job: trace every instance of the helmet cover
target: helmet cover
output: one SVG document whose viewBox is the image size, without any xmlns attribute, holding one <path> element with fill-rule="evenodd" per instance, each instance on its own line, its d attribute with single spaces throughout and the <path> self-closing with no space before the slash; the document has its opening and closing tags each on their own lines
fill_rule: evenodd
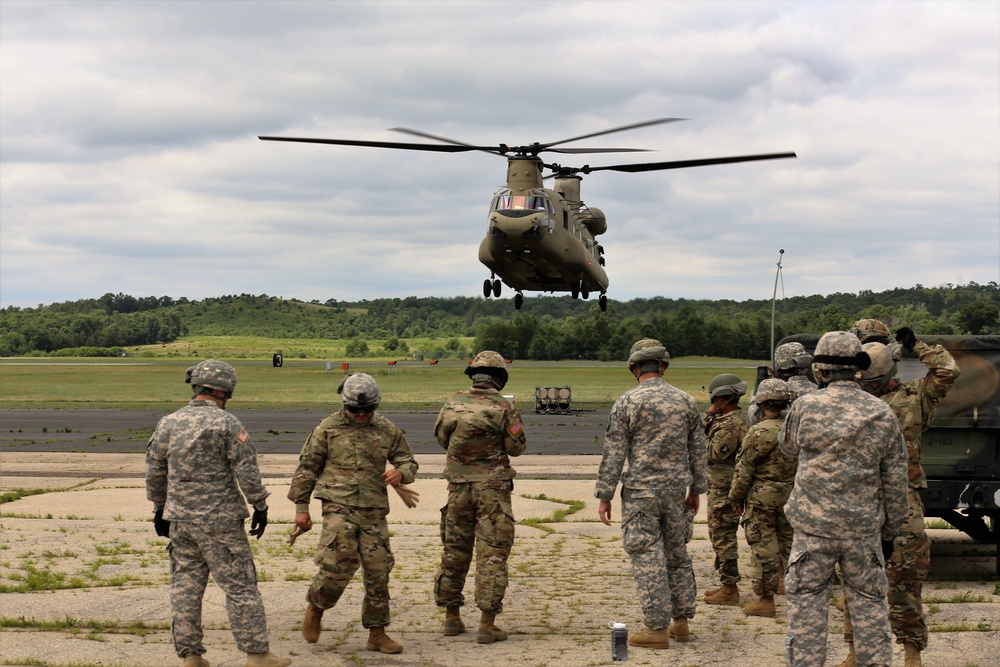
<svg viewBox="0 0 1000 667">
<path fill-rule="evenodd" d="M 638 341 L 632 346 L 628 360 L 628 367 L 647 361 L 658 361 L 669 365 L 670 359 L 669 354 L 664 346 L 658 340 L 650 338 L 646 338 Z"/>
<path fill-rule="evenodd" d="M 759 404 L 770 401 L 781 402 L 791 402 L 793 399 L 793 393 L 788 383 L 783 380 L 776 378 L 770 378 L 762 381 L 752 399 L 752 403 Z"/>
<path fill-rule="evenodd" d="M 208 359 L 188 368 L 185 375 L 185 382 L 195 387 L 207 387 L 223 391 L 231 396 L 237 383 L 237 376 L 234 368 L 227 363 L 213 359 Z"/>
<path fill-rule="evenodd" d="M 377 406 L 380 402 L 381 392 L 374 378 L 366 373 L 356 373 L 347 376 L 338 389 L 341 396 L 341 401 L 344 406 L 359 407 Z"/>
<path fill-rule="evenodd" d="M 813 368 L 820 371 L 866 369 L 871 365 L 871 358 L 862 349 L 862 345 L 857 335 L 842 331 L 834 331 L 823 334 L 818 343 L 813 358 Z"/>
<path fill-rule="evenodd" d="M 876 319 L 867 318 L 858 320 L 853 324 L 850 332 L 855 334 L 863 344 L 874 338 L 888 340 L 889 334 L 889 330 L 886 324 Z"/>
<path fill-rule="evenodd" d="M 801 342 L 791 342 L 780 345 L 775 349 L 774 360 L 774 366 L 775 370 L 781 370 L 804 369 L 810 365 L 812 358 L 806 351 Z"/>
</svg>

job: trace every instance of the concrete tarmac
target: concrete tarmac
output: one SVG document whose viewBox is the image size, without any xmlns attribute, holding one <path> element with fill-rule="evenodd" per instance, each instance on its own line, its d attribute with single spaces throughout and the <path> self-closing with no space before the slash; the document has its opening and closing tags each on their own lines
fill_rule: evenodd
<svg viewBox="0 0 1000 667">
<path fill-rule="evenodd" d="M 359 572 L 336 607 L 325 614 L 320 642 L 308 645 L 299 634 L 305 593 L 315 569 L 312 559 L 319 530 L 302 535 L 293 547 L 286 544 L 295 508 L 284 497 L 297 462 L 295 454 L 263 454 L 259 459 L 271 496 L 270 522 L 262 540 L 252 540 L 273 653 L 293 657 L 295 666 L 461 666 L 477 664 L 586 667 L 611 663 L 609 622 L 623 621 L 632 633 L 644 627 L 628 559 L 621 546 L 620 525 L 605 526 L 597 520 L 593 488 L 600 457 L 592 455 L 525 455 L 514 462 L 519 472 L 514 491 L 517 540 L 510 561 L 510 583 L 498 624 L 510 633 L 509 640 L 485 646 L 475 643 L 474 568 L 470 574 L 463 616 L 469 632 L 448 638 L 440 633 L 443 612 L 433 604 L 432 585 L 440 555 L 439 518 L 446 496 L 442 454 L 418 454 L 421 476 L 412 486 L 420 493 L 420 505 L 409 510 L 391 493 L 390 527 L 396 564 L 391 580 L 392 620 L 388 633 L 405 646 L 403 654 L 388 656 L 365 650 L 366 631 L 360 625 L 362 589 Z M 60 667 L 158 667 L 181 664 L 171 645 L 167 541 L 155 535 L 144 489 L 144 457 L 135 453 L 22 452 L 10 447 L 0 453 L 0 494 L 18 489 L 32 492 L 0 504 L 0 661 L 5 665 Z M 930 667 L 984 667 L 997 664 L 1000 653 L 1000 604 L 992 549 L 974 544 L 956 530 L 934 528 L 933 572 L 923 591 L 931 638 L 923 663 Z M 689 643 L 674 643 L 666 650 L 630 648 L 629 663 L 667 666 L 724 665 L 782 666 L 787 604 L 779 596 L 777 618 L 747 617 L 740 607 L 699 604 Z M 206 657 L 213 667 L 242 667 L 246 657 L 235 648 L 221 590 L 210 582 L 204 604 Z M 690 546 L 699 592 L 718 586 L 702 511 Z M 831 604 L 827 665 L 836 665 L 845 657 L 841 614 Z M 740 537 L 741 603 L 750 602 L 750 553 Z M 902 653 L 897 651 L 893 664 L 902 665 Z"/>
</svg>

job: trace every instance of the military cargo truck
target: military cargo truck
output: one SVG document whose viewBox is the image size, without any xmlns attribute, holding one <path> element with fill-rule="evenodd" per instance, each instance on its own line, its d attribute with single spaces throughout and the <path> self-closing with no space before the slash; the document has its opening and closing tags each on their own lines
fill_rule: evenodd
<svg viewBox="0 0 1000 667">
<path fill-rule="evenodd" d="M 962 372 L 948 396 L 939 404 L 930 429 L 923 434 L 921 455 L 928 486 L 921 493 L 926 517 L 939 517 L 979 542 L 997 545 L 997 573 L 1000 574 L 1000 335 L 963 336 L 921 335 L 917 338 L 930 345 L 942 345 L 954 356 Z M 897 376 L 904 382 L 926 375 L 926 368 L 913 354 L 905 352 L 897 365 Z M 784 338 L 779 343 L 798 341 L 812 354 L 820 336 L 816 334 L 799 334 Z"/>
</svg>

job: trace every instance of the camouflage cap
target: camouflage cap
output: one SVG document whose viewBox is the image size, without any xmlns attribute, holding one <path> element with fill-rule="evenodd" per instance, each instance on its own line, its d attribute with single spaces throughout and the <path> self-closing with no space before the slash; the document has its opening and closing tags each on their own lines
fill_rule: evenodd
<svg viewBox="0 0 1000 667">
<path fill-rule="evenodd" d="M 886 345 L 876 342 L 872 342 L 863 344 L 863 350 L 868 354 L 871 359 L 871 365 L 861 373 L 861 380 L 869 380 L 880 378 L 891 379 L 896 373 L 896 362 L 892 355 L 892 351 Z"/>
<path fill-rule="evenodd" d="M 237 383 L 237 376 L 234 368 L 227 363 L 213 359 L 208 359 L 186 370 L 185 382 L 195 387 L 207 387 L 220 390 L 232 395 Z"/>
<path fill-rule="evenodd" d="M 658 340 L 650 338 L 645 338 L 638 341 L 632 346 L 628 360 L 628 367 L 646 361 L 658 361 L 669 364 L 670 357 L 666 349 Z"/>
<path fill-rule="evenodd" d="M 813 358 L 813 368 L 820 370 L 838 370 L 867 369 L 870 365 L 871 359 L 862 349 L 862 344 L 856 335 L 848 332 L 840 331 L 834 331 L 823 334 L 818 343 Z"/>
<path fill-rule="evenodd" d="M 340 389 L 342 404 L 346 406 L 361 407 L 379 405 L 381 397 L 381 392 L 374 378 L 366 373 L 357 373 L 349 376 L 342 382 Z"/>
<path fill-rule="evenodd" d="M 875 319 L 866 318 L 858 320 L 851 327 L 850 332 L 856 335 L 862 343 L 866 342 L 872 338 L 877 338 L 888 339 L 890 331 L 887 325 L 880 321 Z"/>
<path fill-rule="evenodd" d="M 737 376 L 731 373 L 726 373 L 716 376 L 711 382 L 709 388 L 709 398 L 713 399 L 719 396 L 742 396 L 746 393 L 748 385 Z"/>
<path fill-rule="evenodd" d="M 788 383 L 783 380 L 776 378 L 769 378 L 760 383 L 755 394 L 752 399 L 752 402 L 758 404 L 769 401 L 786 402 L 792 402 L 794 395 Z"/>
<path fill-rule="evenodd" d="M 795 368 L 807 368 L 811 362 L 811 358 L 806 351 L 803 345 L 798 342 L 791 342 L 780 345 L 775 349 L 774 360 L 774 366 L 775 370 L 789 370 Z"/>
</svg>

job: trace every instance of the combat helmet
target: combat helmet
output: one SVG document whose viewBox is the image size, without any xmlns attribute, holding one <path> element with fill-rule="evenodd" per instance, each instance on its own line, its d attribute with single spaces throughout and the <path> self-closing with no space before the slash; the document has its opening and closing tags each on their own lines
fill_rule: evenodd
<svg viewBox="0 0 1000 667">
<path fill-rule="evenodd" d="M 464 372 L 474 382 L 489 381 L 499 390 L 503 389 L 508 380 L 508 373 L 505 360 L 499 353 L 491 350 L 485 350 L 476 354 Z"/>
<path fill-rule="evenodd" d="M 850 332 L 856 335 L 862 343 L 871 342 L 880 342 L 887 345 L 889 341 L 889 329 L 886 324 L 876 319 L 867 318 L 858 320 L 851 327 Z"/>
<path fill-rule="evenodd" d="M 865 389 L 876 395 L 880 395 L 896 375 L 897 369 L 896 362 L 892 355 L 892 350 L 882 343 L 872 342 L 863 344 L 863 351 L 868 354 L 871 359 L 871 365 L 861 372 L 860 378 L 863 383 L 868 383 Z"/>
<path fill-rule="evenodd" d="M 731 373 L 725 373 L 717 376 L 712 380 L 709 386 L 709 398 L 713 399 L 724 396 L 733 396 L 738 398 L 746 393 L 748 385 L 737 376 Z"/>
<path fill-rule="evenodd" d="M 774 367 L 775 371 L 782 371 L 784 375 L 789 375 L 803 374 L 812 362 L 812 357 L 807 353 L 801 342 L 790 342 L 779 345 L 775 350 L 774 357 Z"/>
<path fill-rule="evenodd" d="M 788 403 L 793 400 L 794 394 L 788 383 L 783 380 L 776 378 L 770 378 L 762 381 L 752 399 L 752 403 L 759 404 L 767 402 Z"/>
<path fill-rule="evenodd" d="M 209 359 L 187 369 L 185 375 L 185 382 L 192 385 L 193 390 L 198 393 L 198 387 L 206 387 L 224 392 L 227 397 L 231 397 L 237 383 L 237 376 L 234 368 L 227 363 L 213 359 Z"/>
<path fill-rule="evenodd" d="M 852 373 L 857 369 L 866 370 L 871 364 L 871 358 L 862 349 L 862 345 L 856 334 L 843 331 L 834 331 L 823 334 L 816 346 L 813 358 L 813 368 L 817 373 L 835 371 L 848 371 Z"/>
<path fill-rule="evenodd" d="M 641 370 L 644 365 L 649 362 L 657 362 L 656 372 L 659 370 L 658 362 L 669 366 L 670 357 L 666 349 L 659 340 L 650 338 L 645 338 L 636 342 L 631 348 L 627 364 L 630 369 L 635 365 L 639 365 Z"/>
<path fill-rule="evenodd" d="M 350 411 L 355 412 L 361 411 L 372 412 L 377 409 L 381 399 L 381 392 L 374 378 L 366 373 L 356 373 L 347 376 L 338 388 L 341 398 L 342 405 Z"/>
</svg>

